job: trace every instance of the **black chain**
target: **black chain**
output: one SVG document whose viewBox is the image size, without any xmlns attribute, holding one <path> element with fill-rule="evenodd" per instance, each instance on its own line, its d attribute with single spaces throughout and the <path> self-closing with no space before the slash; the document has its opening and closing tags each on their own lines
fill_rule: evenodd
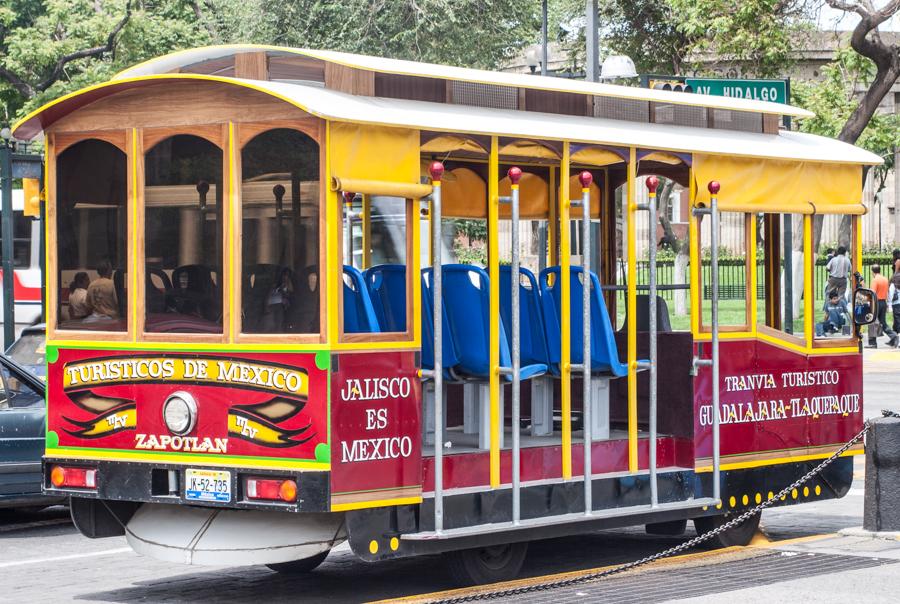
<svg viewBox="0 0 900 604">
<path fill-rule="evenodd" d="M 665 558 L 689 549 L 741 524 L 745 521 L 778 501 L 819 473 L 841 456 L 862 438 L 870 428 L 872 420 L 867 420 L 861 431 L 830 456 L 800 478 L 768 499 L 732 519 L 714 530 L 697 536 L 678 545 L 652 555 L 612 568 L 573 578 L 558 580 L 527 586 L 438 600 L 439 604 L 459 604 L 521 595 L 591 582 L 630 570 L 660 559 Z M 900 414 L 883 409 L 882 416 L 900 418 Z"/>
</svg>

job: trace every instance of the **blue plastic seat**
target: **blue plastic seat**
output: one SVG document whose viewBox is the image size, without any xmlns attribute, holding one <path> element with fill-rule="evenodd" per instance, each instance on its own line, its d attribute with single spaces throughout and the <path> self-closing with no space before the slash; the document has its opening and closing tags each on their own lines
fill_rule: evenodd
<svg viewBox="0 0 900 604">
<path fill-rule="evenodd" d="M 352 266 L 344 265 L 343 294 L 344 333 L 378 333 L 382 331 L 372 305 L 363 275 Z"/>
<path fill-rule="evenodd" d="M 458 372 L 465 377 L 486 380 L 490 378 L 490 325 L 489 276 L 483 269 L 470 265 L 452 264 L 443 266 L 443 298 L 450 329 L 449 333 L 459 354 Z M 501 319 L 500 346 L 500 365 L 506 367 L 512 366 L 507 331 Z M 520 369 L 520 378 L 525 379 L 546 372 L 548 368 L 546 364 L 523 364 Z"/>
<path fill-rule="evenodd" d="M 367 269 L 363 274 L 375 315 L 382 330 L 386 332 L 405 332 L 407 328 L 406 301 L 406 266 L 402 264 L 382 264 Z"/>
<path fill-rule="evenodd" d="M 626 376 L 628 372 L 627 364 L 620 362 L 613 330 L 606 306 L 601 294 L 600 279 L 591 271 L 591 369 L 593 374 L 610 374 L 617 377 Z M 541 301 L 543 307 L 549 357 L 554 373 L 559 373 L 561 343 L 560 325 L 561 309 L 561 291 L 560 266 L 546 268 L 540 274 Z M 582 279 L 582 267 L 570 267 L 570 324 L 571 341 L 570 362 L 579 365 L 583 360 Z M 549 284 L 549 275 L 554 275 L 553 284 Z"/>
<path fill-rule="evenodd" d="M 534 274 L 526 268 L 520 267 L 519 305 L 520 309 L 520 359 L 522 365 L 541 364 L 549 367 L 550 361 L 537 280 Z M 506 265 L 500 267 L 500 315 L 508 340 L 512 343 L 512 316 L 511 283 L 512 267 Z"/>
<path fill-rule="evenodd" d="M 422 294 L 422 355 L 421 362 L 424 369 L 434 370 L 434 323 L 433 319 L 434 311 L 433 300 L 434 296 L 431 283 L 432 268 L 422 270 L 421 280 Z M 442 362 L 444 377 L 448 379 L 455 379 L 453 372 L 459 363 L 459 356 L 451 332 L 445 304 L 442 308 L 442 332 L 443 336 L 442 345 Z"/>
</svg>

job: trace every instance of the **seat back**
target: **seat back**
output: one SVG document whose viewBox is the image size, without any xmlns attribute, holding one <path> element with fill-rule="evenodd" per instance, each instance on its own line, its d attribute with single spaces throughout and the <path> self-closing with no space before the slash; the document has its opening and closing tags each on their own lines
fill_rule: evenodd
<svg viewBox="0 0 900 604">
<path fill-rule="evenodd" d="M 593 373 L 611 373 L 618 376 L 627 374 L 627 369 L 619 360 L 618 352 L 611 323 L 605 303 L 602 297 L 600 284 L 596 274 L 590 272 L 591 288 L 591 368 Z M 560 360 L 560 345 L 561 289 L 560 266 L 546 268 L 540 275 L 541 299 L 543 308 L 549 356 L 557 371 Z M 582 277 L 582 267 L 570 267 L 570 310 L 571 340 L 570 362 L 578 365 L 583 362 Z M 553 284 L 548 283 L 553 274 Z"/>
<path fill-rule="evenodd" d="M 470 265 L 452 264 L 443 266 L 443 298 L 450 329 L 459 357 L 459 371 L 471 377 L 486 378 L 490 377 L 490 331 L 489 276 L 483 269 Z M 511 365 L 508 340 L 501 319 L 500 346 L 500 364 L 507 367 Z"/>
<path fill-rule="evenodd" d="M 407 328 L 406 301 L 406 266 L 402 264 L 383 264 L 367 269 L 363 274 L 365 282 L 377 320 L 383 331 L 390 332 L 405 332 Z"/>
<path fill-rule="evenodd" d="M 243 319 L 244 330 L 251 331 L 257 329 L 264 315 L 269 295 L 275 286 L 282 267 L 274 264 L 255 264 L 244 268 L 242 285 Z"/>
<path fill-rule="evenodd" d="M 539 364 L 550 365 L 543 315 L 537 281 L 533 273 L 526 268 L 520 266 L 519 297 L 520 319 L 520 360 L 522 365 Z M 511 285 L 512 267 L 506 265 L 500 267 L 500 313 L 502 321 L 508 340 L 512 343 L 512 314 Z"/>
<path fill-rule="evenodd" d="M 434 369 L 434 323 L 433 319 L 434 311 L 433 301 L 434 297 L 432 286 L 432 268 L 422 270 L 421 280 L 422 294 L 422 356 L 421 361 L 423 369 Z M 453 339 L 447 314 L 446 303 L 442 308 L 442 332 L 443 336 L 442 343 L 442 366 L 446 369 L 455 368 L 459 363 L 459 356 Z"/>
<path fill-rule="evenodd" d="M 649 303 L 650 297 L 646 294 L 638 294 L 636 304 L 636 328 L 638 332 L 645 331 L 649 331 Z M 672 330 L 667 302 L 661 296 L 657 295 L 657 305 L 656 309 L 657 321 L 657 332 L 671 332 Z M 620 331 L 625 331 L 628 319 L 626 310 L 625 320 Z"/>
<path fill-rule="evenodd" d="M 380 326 L 372 306 L 371 300 L 362 274 L 352 266 L 344 265 L 343 294 L 344 333 L 377 333 L 381 332 Z"/>
</svg>

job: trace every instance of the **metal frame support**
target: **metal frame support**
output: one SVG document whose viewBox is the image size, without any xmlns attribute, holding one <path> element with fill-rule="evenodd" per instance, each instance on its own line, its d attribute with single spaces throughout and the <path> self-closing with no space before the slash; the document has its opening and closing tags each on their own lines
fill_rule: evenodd
<svg viewBox="0 0 900 604">
<path fill-rule="evenodd" d="M 521 508 L 520 499 L 520 414 L 521 382 L 520 371 L 520 252 L 519 229 L 519 183 L 523 171 L 517 167 L 512 167 L 507 171 L 511 186 L 511 277 L 511 350 L 512 372 L 512 488 L 512 515 L 513 525 L 519 525 Z"/>
<path fill-rule="evenodd" d="M 695 216 L 709 215 L 711 219 L 711 235 L 710 239 L 711 249 L 711 276 L 710 280 L 712 289 L 711 302 L 711 359 L 693 358 L 693 373 L 695 376 L 699 367 L 711 367 L 711 388 L 713 412 L 713 499 L 718 503 L 721 499 L 720 470 L 720 397 L 719 362 L 719 321 L 718 317 L 719 303 L 718 265 L 719 231 L 719 215 L 717 209 L 717 197 L 721 184 L 717 181 L 709 181 L 708 188 L 710 195 L 710 204 L 708 208 L 695 208 L 693 212 Z"/>
<path fill-rule="evenodd" d="M 644 209 L 648 212 L 649 232 L 649 272 L 648 295 L 649 345 L 649 413 L 649 469 L 651 493 L 651 504 L 655 509 L 659 504 L 658 496 L 657 457 L 658 407 L 658 390 L 657 386 L 658 372 L 657 356 L 658 352 L 657 299 L 657 253 L 656 226 L 658 221 L 656 192 L 660 183 L 657 177 L 651 176 L 646 179 L 646 185 L 648 189 L 648 202 L 638 209 Z"/>
<path fill-rule="evenodd" d="M 592 441 L 593 443 L 591 409 L 592 405 L 591 392 L 591 294 L 592 282 L 591 278 L 590 243 L 590 186 L 593 180 L 592 174 L 588 171 L 582 171 L 579 175 L 579 181 L 582 187 L 581 207 L 582 213 L 582 290 L 583 352 L 582 367 L 583 389 L 582 403 L 583 411 L 583 437 L 584 495 L 585 515 L 592 515 Z"/>
<path fill-rule="evenodd" d="M 3 351 L 11 346 L 15 338 L 14 268 L 14 242 L 12 190 L 13 181 L 12 158 L 13 150 L 7 139 L 3 137 L 0 141 L 0 196 L 2 196 L 2 248 L 2 264 L 3 272 L 2 285 L 4 305 L 3 340 Z"/>
<path fill-rule="evenodd" d="M 441 179 L 444 172 L 443 163 L 434 161 L 429 168 L 433 186 L 431 215 L 432 237 L 432 288 L 434 296 L 433 304 L 434 364 L 433 376 L 435 393 L 434 426 L 434 521 L 435 533 L 440 534 L 443 529 L 443 408 L 443 377 L 442 354 L 443 343 L 442 324 L 443 307 L 442 295 L 441 218 L 442 214 L 441 197 Z"/>
</svg>

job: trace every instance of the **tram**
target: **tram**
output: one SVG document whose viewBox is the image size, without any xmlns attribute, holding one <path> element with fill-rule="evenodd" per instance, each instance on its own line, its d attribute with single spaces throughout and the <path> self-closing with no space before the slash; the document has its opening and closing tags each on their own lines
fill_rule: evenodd
<svg viewBox="0 0 900 604">
<path fill-rule="evenodd" d="M 74 524 L 89 538 L 124 535 L 135 552 L 191 564 L 265 564 L 285 573 L 310 571 L 344 540 L 366 562 L 442 552 L 456 577 L 470 583 L 510 578 L 519 571 L 529 540 L 639 524 L 656 534 L 679 534 L 690 520 L 704 533 L 781 490 L 856 434 L 862 426 L 862 355 L 856 324 L 871 320 L 871 312 L 825 313 L 823 295 L 813 287 L 815 221 L 821 216 L 848 224 L 850 273 L 861 268 L 862 183 L 866 168 L 882 160 L 852 145 L 780 128 L 783 116 L 810 116 L 805 110 L 778 104 L 458 68 L 316 50 L 260 46 L 223 46 L 182 51 L 140 64 L 103 83 L 59 98 L 20 120 L 13 133 L 22 140 L 43 136 L 46 151 L 48 420 L 44 475 L 47 493 L 71 495 Z M 690 244 L 687 284 L 661 284 L 656 273 L 658 179 L 674 180 L 684 193 Z M 727 217 L 740 225 L 745 279 L 726 313 L 716 269 L 721 223 Z M 858 446 L 776 506 L 841 497 L 848 492 Z M 459 220 L 478 221 L 486 231 L 483 266 L 454 257 L 453 230 Z M 759 521 L 758 516 L 715 537 L 719 545 L 747 544 Z M 689 304 L 682 324 L 671 314 L 664 293 L 681 288 Z M 528 221 L 543 228 L 532 266 L 522 252 Z M 832 288 L 871 304 L 871 293 L 845 280 Z M 78 273 L 88 273 L 85 309 L 69 287 Z M 649 276 L 638 280 L 638 261 L 649 258 Z"/>
</svg>

